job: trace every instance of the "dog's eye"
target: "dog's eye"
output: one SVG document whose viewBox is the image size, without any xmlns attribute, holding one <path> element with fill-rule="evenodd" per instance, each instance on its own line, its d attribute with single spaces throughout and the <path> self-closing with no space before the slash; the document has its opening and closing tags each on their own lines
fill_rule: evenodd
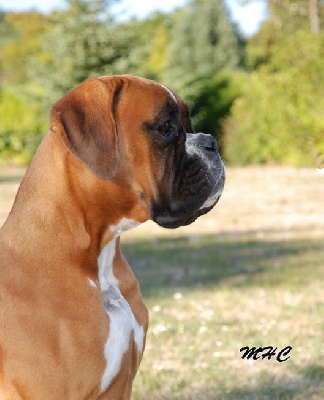
<svg viewBox="0 0 324 400">
<path fill-rule="evenodd" d="M 165 136 L 169 136 L 175 133 L 176 132 L 176 128 L 168 121 L 159 127 L 159 132 Z"/>
</svg>

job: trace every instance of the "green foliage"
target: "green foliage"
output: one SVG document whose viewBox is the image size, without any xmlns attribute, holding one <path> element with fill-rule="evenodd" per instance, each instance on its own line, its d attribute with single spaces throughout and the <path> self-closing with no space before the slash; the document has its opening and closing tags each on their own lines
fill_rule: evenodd
<svg viewBox="0 0 324 400">
<path fill-rule="evenodd" d="M 216 136 L 229 162 L 238 164 L 255 163 L 288 163 L 300 165 L 319 164 L 323 161 L 323 97 L 323 55 L 323 34 L 311 35 L 308 6 L 304 0 L 269 1 L 270 15 L 257 34 L 248 41 L 246 58 L 241 39 L 234 24 L 230 20 L 224 1 L 189 0 L 188 4 L 170 14 L 154 13 L 144 20 L 132 19 L 122 23 L 117 21 L 111 11 L 114 0 L 66 0 L 66 8 L 44 15 L 33 11 L 21 13 L 0 13 L 0 77 L 3 88 L 0 95 L 0 157 L 22 153 L 31 155 L 40 136 L 46 129 L 44 122 L 52 104 L 65 93 L 91 76 L 129 73 L 144 76 L 162 82 L 178 93 L 190 106 L 196 131 L 208 132 Z M 259 68 L 250 74 L 238 71 L 245 59 L 251 70 Z M 323 17 L 323 6 L 319 6 L 318 16 Z"/>
<path fill-rule="evenodd" d="M 28 97 L 21 92 L 11 88 L 2 88 L 0 91 L 0 154 L 3 159 L 12 160 L 22 162 L 28 161 L 38 145 L 45 128 L 45 122 L 40 112 L 39 105 L 35 102 L 31 102 Z"/>
<path fill-rule="evenodd" d="M 270 12 L 270 18 L 273 22 L 276 29 L 281 33 L 281 37 L 293 34 L 298 30 L 303 29 L 301 30 L 309 31 L 310 27 L 309 10 L 310 4 L 309 0 L 284 0 L 276 1 L 270 0 L 269 2 L 268 0 Z M 323 10 L 322 7 L 318 7 L 321 14 Z"/>
<path fill-rule="evenodd" d="M 231 116 L 226 123 L 225 155 L 228 161 L 234 164 L 263 163 L 287 163 L 295 165 L 315 165 L 320 166 L 324 159 L 324 55 L 324 34 L 315 35 L 301 30 L 294 35 L 288 37 L 280 42 L 274 50 L 274 55 L 268 65 L 258 71 L 246 76 L 245 88 L 241 97 L 235 101 Z"/>
<path fill-rule="evenodd" d="M 83 0 L 68 0 L 66 9 L 53 11 L 48 17 L 35 12 L 6 14 L 2 19 L 12 30 L 11 40 L 0 48 L 0 56 L 7 79 L 16 85 L 21 85 L 21 90 L 33 97 L 32 107 L 47 111 L 57 99 L 89 77 L 93 76 L 128 73 L 145 76 L 167 84 L 188 101 L 191 107 L 196 129 L 218 134 L 220 130 L 220 121 L 228 112 L 235 96 L 230 74 L 221 72 L 225 68 L 231 69 L 239 65 L 240 55 L 237 35 L 234 27 L 230 22 L 226 10 L 221 1 L 214 3 L 204 0 L 194 0 L 189 5 L 170 14 L 154 13 L 143 21 L 132 19 L 123 23 L 117 23 L 111 12 L 112 0 L 96 0 L 91 2 Z M 12 152 L 16 153 L 19 146 L 26 149 L 26 141 L 13 124 L 11 131 L 3 128 L 2 136 L 7 138 L 0 154 Z M 191 51 L 190 63 L 184 57 L 182 63 L 178 62 L 180 55 L 179 48 L 186 52 Z M 26 90 L 25 83 L 32 83 L 33 91 Z M 26 107 L 32 119 L 34 115 L 32 108 Z M 38 127 L 35 131 L 35 137 L 38 138 Z M 34 21 L 32 26 L 28 24 L 28 20 Z M 17 102 L 16 109 L 17 114 L 20 107 Z M 0 20 L 0 28 L 4 26 Z"/>
<path fill-rule="evenodd" d="M 143 70 L 143 74 L 148 77 L 157 80 L 163 80 L 163 76 L 164 72 L 167 67 L 167 52 L 170 45 L 171 35 L 177 13 L 170 14 L 166 14 L 159 12 L 155 12 L 144 21 L 140 22 L 140 27 L 139 32 L 142 39 L 141 48 L 146 47 L 146 54 L 144 55 L 139 63 L 141 65 L 140 69 Z"/>
<path fill-rule="evenodd" d="M 207 78 L 196 81 L 195 85 L 192 83 L 196 88 L 195 96 L 189 102 L 192 106 L 191 115 L 196 132 L 202 132 L 209 133 L 216 137 L 219 141 L 220 150 L 222 151 L 221 141 L 222 125 L 224 118 L 229 115 L 232 105 L 234 101 L 240 93 L 240 79 L 242 74 L 225 71 L 221 71 L 210 78 Z"/>
<path fill-rule="evenodd" d="M 1 39 L 0 44 L 0 71 L 9 81 L 18 84 L 24 84 L 29 77 L 28 69 L 29 65 L 28 60 L 32 57 L 37 56 L 41 50 L 41 36 L 45 33 L 47 24 L 47 18 L 43 15 L 35 11 L 28 11 L 30 12 L 12 13 L 5 14 L 0 23 L 0 35 Z M 4 31 L 5 33 L 2 38 L 1 32 Z"/>
<path fill-rule="evenodd" d="M 212 2 L 205 0 L 192 0 L 188 5 L 174 13 L 171 21 L 163 20 L 164 24 L 159 26 L 154 37 L 156 50 L 152 53 L 151 61 L 155 62 L 157 78 L 179 93 L 189 105 L 192 110 L 193 123 L 197 131 L 208 132 L 220 138 L 221 134 L 221 121 L 229 113 L 231 105 L 238 93 L 234 71 L 242 63 L 242 55 L 240 39 L 236 31 L 236 27 L 230 21 L 227 10 L 222 1 Z"/>
<path fill-rule="evenodd" d="M 178 13 L 176 22 L 172 31 L 171 42 L 167 56 L 167 67 L 164 73 L 164 79 L 185 97 L 190 89 L 190 83 L 198 79 L 214 76 L 215 73 L 225 68 L 233 69 L 240 64 L 240 57 L 239 40 L 234 25 L 230 22 L 227 11 L 222 1 L 212 2 L 208 0 L 193 0 Z"/>
<path fill-rule="evenodd" d="M 300 30 L 307 32 L 311 32 L 309 1 L 301 0 L 284 0 L 278 1 L 268 0 L 269 16 L 262 24 L 259 30 L 247 43 L 246 52 L 247 63 L 251 68 L 255 68 L 260 65 L 268 63 L 273 55 L 274 57 L 278 48 L 277 44 L 289 36 L 293 36 Z M 323 20 L 324 14 L 324 3 L 322 0 L 318 2 L 318 14 L 319 20 Z"/>
<path fill-rule="evenodd" d="M 155 12 L 152 16 L 143 21 L 134 18 L 121 24 L 117 24 L 115 30 L 120 33 L 121 40 L 120 42 L 124 47 L 124 51 L 120 52 L 117 61 L 110 66 L 115 70 L 111 73 L 124 74 L 131 74 L 148 77 L 147 78 L 159 80 L 159 71 L 163 63 L 164 55 L 163 38 L 161 44 L 159 37 L 159 29 L 165 29 L 166 21 L 170 18 L 165 14 Z"/>
<path fill-rule="evenodd" d="M 83 0 L 69 0 L 67 8 L 56 12 L 51 15 L 50 22 L 51 27 L 42 39 L 42 51 L 45 56 L 41 60 L 37 57 L 33 59 L 30 68 L 34 80 L 47 90 L 47 107 L 68 91 L 79 84 L 90 76 L 111 74 L 117 71 L 113 66 L 122 55 L 128 54 L 129 44 L 129 32 L 118 30 L 108 9 L 112 1 L 98 0 L 90 2 Z"/>
<path fill-rule="evenodd" d="M 2 48 L 15 37 L 15 31 L 12 26 L 9 25 L 6 21 L 6 17 L 7 13 L 6 13 L 0 9 L 0 48 Z M 1 69 L 1 65 L 0 63 L 0 67 Z"/>
</svg>

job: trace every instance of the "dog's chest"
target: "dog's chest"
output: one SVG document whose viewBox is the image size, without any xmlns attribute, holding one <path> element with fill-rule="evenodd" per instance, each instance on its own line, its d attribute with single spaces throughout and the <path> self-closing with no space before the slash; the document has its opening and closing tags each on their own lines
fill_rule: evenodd
<svg viewBox="0 0 324 400">
<path fill-rule="evenodd" d="M 104 355 L 106 362 L 106 368 L 101 380 L 101 393 L 107 389 L 114 378 L 120 370 L 122 359 L 129 347 L 132 334 L 134 335 L 134 341 L 137 347 L 138 352 L 141 354 L 143 350 L 144 338 L 144 329 L 136 320 L 132 311 L 127 301 L 118 288 L 118 282 L 113 274 L 112 265 L 115 253 L 115 241 L 111 241 L 103 250 L 98 260 L 99 268 L 99 278 L 100 286 L 105 308 L 110 320 L 109 329 L 109 334 L 104 349 Z"/>
</svg>

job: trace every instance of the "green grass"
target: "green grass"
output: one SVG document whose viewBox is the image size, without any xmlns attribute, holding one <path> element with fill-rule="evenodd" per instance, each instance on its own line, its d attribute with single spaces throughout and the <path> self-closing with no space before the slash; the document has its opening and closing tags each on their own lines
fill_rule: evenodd
<svg viewBox="0 0 324 400">
<path fill-rule="evenodd" d="M 324 396 L 323 337 L 323 317 L 324 247 L 322 239 L 296 239 L 280 241 L 257 240 L 252 233 L 237 235 L 215 235 L 161 238 L 127 241 L 123 247 L 124 252 L 140 281 L 143 294 L 150 311 L 151 318 L 146 351 L 134 389 L 135 399 L 297 399 L 319 399 Z M 244 346 L 273 346 L 281 349 L 289 345 L 293 348 L 290 359 L 284 363 L 279 363 L 275 360 L 242 360 L 239 349 Z"/>
<path fill-rule="evenodd" d="M 238 400 L 267 399 L 324 399 L 324 214 L 323 210 L 324 188 L 324 177 L 317 175 L 314 170 L 278 168 L 256 168 L 228 169 L 224 195 L 215 210 L 192 225 L 175 231 L 162 230 L 152 223 L 148 223 L 124 235 L 122 239 L 122 249 L 140 282 L 142 292 L 150 313 L 150 324 L 144 357 L 134 384 L 133 400 L 205 400 L 228 399 Z M 240 348 L 244 346 L 270 346 L 281 349 L 289 345 L 293 347 L 288 361 L 279 364 L 276 359 L 252 361 L 241 358 Z M 20 175 L 9 171 L 0 173 L 0 216 L 4 218 L 10 208 Z"/>
<path fill-rule="evenodd" d="M 259 240 L 247 232 L 239 235 L 222 235 L 222 234 L 156 238 L 144 240 L 142 239 L 124 243 L 123 250 L 126 257 L 141 283 L 142 292 L 146 297 L 175 288 L 191 289 L 203 287 L 212 287 L 224 285 L 235 287 L 248 287 L 259 286 L 300 289 L 314 280 L 314 276 L 324 278 L 323 270 L 324 250 L 323 240 L 311 238 L 307 240 L 303 239 L 296 239 L 276 241 L 272 240 Z"/>
</svg>

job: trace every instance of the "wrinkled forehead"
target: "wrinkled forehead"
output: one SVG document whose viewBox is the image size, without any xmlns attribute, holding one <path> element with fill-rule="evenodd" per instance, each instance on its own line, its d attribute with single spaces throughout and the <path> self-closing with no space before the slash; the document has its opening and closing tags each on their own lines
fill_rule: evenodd
<svg viewBox="0 0 324 400">
<path fill-rule="evenodd" d="M 185 102 L 175 93 L 169 88 L 159 83 L 143 78 L 130 78 L 127 92 L 132 96 L 127 96 L 128 100 L 127 103 L 128 110 L 140 111 L 140 115 L 147 118 L 160 115 L 160 116 L 168 114 L 178 114 L 184 127 L 187 132 L 193 132 L 190 120 L 190 114 L 189 109 Z"/>
<path fill-rule="evenodd" d="M 139 89 L 143 95 L 147 95 L 149 97 L 153 96 L 154 98 L 159 100 L 164 103 L 172 103 L 176 106 L 179 106 L 179 100 L 180 100 L 172 90 L 160 83 L 142 78 L 137 78 L 134 83 L 134 87 Z"/>
<path fill-rule="evenodd" d="M 185 102 L 169 88 L 161 84 L 157 83 L 157 85 L 161 87 L 165 92 L 168 98 L 168 103 L 167 101 L 166 105 L 169 109 L 171 113 L 177 111 L 179 113 L 182 123 L 184 127 L 187 132 L 192 132 L 194 131 L 190 120 L 190 112 L 189 108 Z"/>
</svg>

